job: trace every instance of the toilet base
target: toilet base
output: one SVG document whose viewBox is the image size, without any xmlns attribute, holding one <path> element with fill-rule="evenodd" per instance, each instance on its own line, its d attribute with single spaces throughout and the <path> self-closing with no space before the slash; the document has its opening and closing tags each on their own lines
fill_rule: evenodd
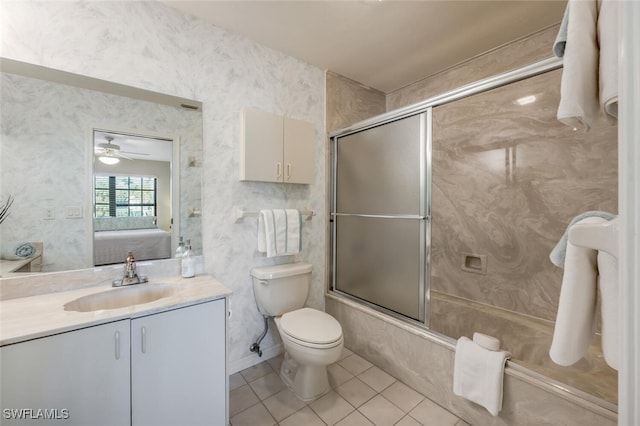
<svg viewBox="0 0 640 426">
<path fill-rule="evenodd" d="M 280 376 L 283 381 L 299 399 L 305 402 L 309 402 L 319 398 L 330 391 L 330 386 L 326 367 L 310 366 L 300 366 L 286 351 L 280 370 Z"/>
</svg>

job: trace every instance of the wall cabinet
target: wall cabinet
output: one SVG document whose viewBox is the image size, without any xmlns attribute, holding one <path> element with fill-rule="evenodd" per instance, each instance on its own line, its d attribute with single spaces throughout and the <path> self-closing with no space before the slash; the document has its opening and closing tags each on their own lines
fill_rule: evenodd
<svg viewBox="0 0 640 426">
<path fill-rule="evenodd" d="M 226 346 L 225 303 L 222 299 L 129 320 L 124 320 L 6 346 L 0 348 L 2 425 L 28 425 L 32 424 L 141 426 L 152 425 L 226 425 Z M 40 415 L 38 410 L 50 410 Z"/>
<path fill-rule="evenodd" d="M 244 108 L 241 113 L 241 144 L 240 179 L 244 181 L 253 181 L 312 184 L 315 180 L 314 127 L 311 123 L 251 108 Z"/>
</svg>

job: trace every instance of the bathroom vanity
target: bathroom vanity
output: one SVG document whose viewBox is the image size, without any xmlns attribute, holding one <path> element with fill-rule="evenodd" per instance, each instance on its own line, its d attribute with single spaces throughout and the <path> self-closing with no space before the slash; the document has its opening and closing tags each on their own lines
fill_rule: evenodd
<svg viewBox="0 0 640 426">
<path fill-rule="evenodd" d="M 179 277 L 156 280 L 162 283 L 140 284 L 126 288 L 94 287 L 0 301 L 2 316 L 0 351 L 2 424 L 121 425 L 227 425 L 226 328 L 226 298 L 231 292 L 209 276 L 198 276 L 187 281 Z"/>
</svg>

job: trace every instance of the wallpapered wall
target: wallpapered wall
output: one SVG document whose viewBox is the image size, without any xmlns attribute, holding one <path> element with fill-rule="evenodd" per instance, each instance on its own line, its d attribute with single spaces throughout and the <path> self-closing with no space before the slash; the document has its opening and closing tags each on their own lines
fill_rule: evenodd
<svg viewBox="0 0 640 426">
<path fill-rule="evenodd" d="M 179 195 L 181 208 L 179 233 L 192 237 L 193 246 L 197 252 L 201 252 L 200 218 L 189 217 L 188 208 L 201 208 L 201 170 L 187 167 L 188 157 L 202 154 L 202 118 L 199 112 L 166 105 L 162 105 L 12 74 L 2 73 L 0 81 L 2 116 L 0 146 L 0 195 L 12 194 L 15 198 L 10 215 L 2 225 L 1 242 L 32 241 L 43 242 L 43 271 L 48 272 L 92 267 L 92 196 L 90 184 L 94 167 L 87 161 L 93 154 L 92 129 L 97 127 L 105 130 L 135 132 L 180 139 L 180 178 L 187 183 Z M 159 203 L 164 205 L 164 211 L 159 216 L 160 225 L 169 230 L 170 173 L 167 168 L 161 173 L 153 172 L 167 188 L 166 196 L 159 198 Z M 66 219 L 66 207 L 82 207 L 82 218 Z M 117 173 L 132 165 L 136 161 L 124 160 L 108 169 Z M 53 220 L 43 220 L 45 209 L 52 209 L 55 215 Z M 104 165 L 96 163 L 96 170 Z M 142 166 L 139 162 L 136 168 L 140 171 Z"/>
<path fill-rule="evenodd" d="M 308 305 L 323 309 L 325 249 L 324 72 L 298 60 L 222 30 L 156 2 L 21 2 L 3 1 L 1 5 L 2 56 L 27 62 L 187 98 L 203 101 L 203 184 L 202 233 L 205 270 L 232 290 L 229 347 L 231 371 L 256 363 L 257 358 L 247 350 L 250 344 L 262 331 L 263 321 L 255 306 L 249 273 L 251 268 L 277 262 L 304 261 L 312 263 L 314 268 L 312 289 Z M 316 155 L 316 182 L 311 185 L 272 184 L 239 182 L 239 115 L 242 107 L 253 107 L 311 122 L 315 125 Z M 257 224 L 255 219 L 247 218 L 241 223 L 234 223 L 233 208 L 237 205 L 253 211 L 263 208 L 309 208 L 316 211 L 316 216 L 303 224 L 303 252 L 294 258 L 267 259 L 256 251 Z M 261 346 L 266 353 L 280 343 L 273 328 Z"/>
</svg>

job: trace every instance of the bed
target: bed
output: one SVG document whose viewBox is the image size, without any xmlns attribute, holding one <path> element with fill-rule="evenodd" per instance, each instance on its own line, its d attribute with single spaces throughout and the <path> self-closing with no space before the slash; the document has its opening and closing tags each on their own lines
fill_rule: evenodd
<svg viewBox="0 0 640 426">
<path fill-rule="evenodd" d="M 171 257 L 171 236 L 169 232 L 157 228 L 155 229 L 141 229 L 106 231 L 102 231 L 94 232 L 94 265 L 96 266 L 120 263 L 125 261 L 128 251 L 132 252 L 136 260 L 165 259 Z"/>
</svg>

